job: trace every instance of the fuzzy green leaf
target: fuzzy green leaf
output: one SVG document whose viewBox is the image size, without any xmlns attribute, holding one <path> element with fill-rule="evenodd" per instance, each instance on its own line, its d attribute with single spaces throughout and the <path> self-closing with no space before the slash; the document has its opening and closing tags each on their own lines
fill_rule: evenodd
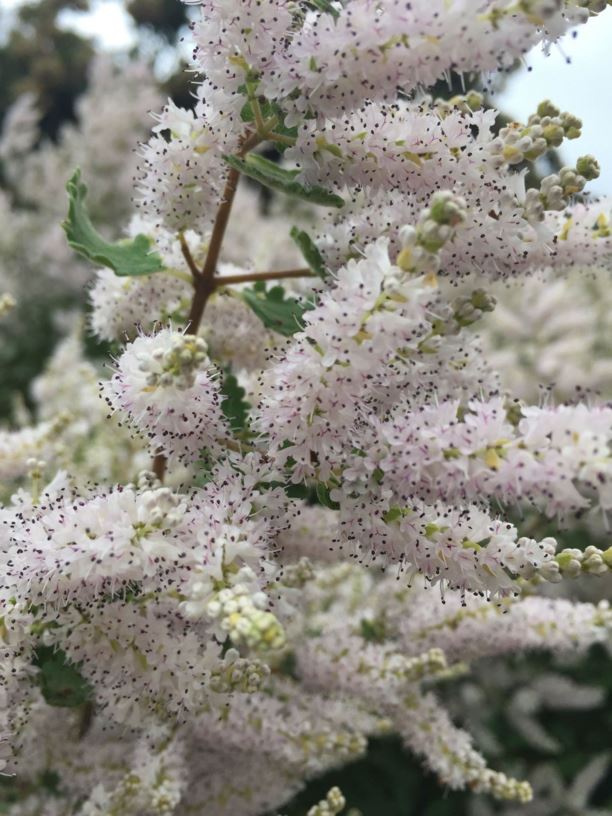
<svg viewBox="0 0 612 816">
<path fill-rule="evenodd" d="M 262 117 L 268 119 L 273 116 L 278 116 L 280 121 L 283 116 L 282 110 L 276 102 L 265 99 L 259 99 L 259 105 Z M 240 115 L 243 122 L 250 123 L 255 121 L 255 117 L 252 102 L 248 98 L 241 110 Z M 246 93 L 246 86 L 241 86 L 239 90 L 244 89 L 242 92 Z"/>
<path fill-rule="evenodd" d="M 246 392 L 239 384 L 236 378 L 228 367 L 225 371 L 223 381 L 221 387 L 221 393 L 224 397 L 221 408 L 230 425 L 232 431 L 237 432 L 248 430 L 248 421 L 249 411 L 251 406 L 245 398 Z"/>
<path fill-rule="evenodd" d="M 339 11 L 332 4 L 329 0 L 308 0 L 307 5 L 324 13 L 331 14 L 336 20 L 339 16 Z"/>
<path fill-rule="evenodd" d="M 323 258 L 318 248 L 308 233 L 295 226 L 290 230 L 290 235 L 300 250 L 308 266 L 312 272 L 322 279 L 328 278 L 328 271 L 325 266 Z"/>
<path fill-rule="evenodd" d="M 307 187 L 296 181 L 299 170 L 289 170 L 281 167 L 277 164 L 257 154 L 248 154 L 244 159 L 231 155 L 225 155 L 225 160 L 230 166 L 265 186 L 291 196 L 305 200 L 309 203 L 338 208 L 344 206 L 344 201 L 341 197 L 318 186 Z"/>
<path fill-rule="evenodd" d="M 141 234 L 132 239 L 114 243 L 108 242 L 97 232 L 90 219 L 85 204 L 87 187 L 81 180 L 80 170 L 77 169 L 66 185 L 69 197 L 69 206 L 67 218 L 62 225 L 67 237 L 69 245 L 78 253 L 94 263 L 109 267 L 119 276 L 141 276 L 160 271 L 164 268 L 160 255 L 151 251 L 151 242 L 149 238 Z"/>
<path fill-rule="evenodd" d="M 267 328 L 285 336 L 291 336 L 297 331 L 303 328 L 302 317 L 305 311 L 312 308 L 313 304 L 307 301 L 299 301 L 290 297 L 286 297 L 282 286 L 274 286 L 268 289 L 261 280 L 252 287 L 243 289 L 240 294 L 244 300 Z"/>
<path fill-rule="evenodd" d="M 318 501 L 323 506 L 337 511 L 340 507 L 340 505 L 331 499 L 329 488 L 322 483 L 316 483 L 316 493 Z"/>
<path fill-rule="evenodd" d="M 90 685 L 81 675 L 76 665 L 70 662 L 63 651 L 47 646 L 40 646 L 36 649 L 35 664 L 40 668 L 39 679 L 40 686 L 44 698 L 49 705 L 61 707 L 77 707 L 90 700 L 92 696 L 92 691 Z"/>
</svg>

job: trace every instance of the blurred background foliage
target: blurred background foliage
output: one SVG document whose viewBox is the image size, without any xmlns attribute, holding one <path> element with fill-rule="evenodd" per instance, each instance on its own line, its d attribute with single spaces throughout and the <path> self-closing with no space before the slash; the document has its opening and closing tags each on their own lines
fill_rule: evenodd
<svg viewBox="0 0 612 816">
<path fill-rule="evenodd" d="M 8 110 L 24 93 L 33 95 L 41 115 L 39 123 L 40 137 L 34 149 L 40 148 L 46 141 L 55 142 L 61 137 L 62 129 L 77 119 L 77 101 L 87 89 L 90 69 L 97 50 L 93 40 L 66 27 L 61 21 L 67 12 L 88 12 L 92 5 L 90 0 L 33 0 L 10 9 L 0 1 L 0 133 Z M 29 384 L 42 370 L 61 332 L 54 319 L 56 312 L 82 305 L 73 288 L 39 294 L 33 291 L 27 300 L 20 299 L 16 308 L 0 326 L 0 370 L 3 386 L 0 390 L 0 418 L 12 420 L 17 405 L 30 405 Z M 134 21 L 137 36 L 129 56 L 139 56 L 154 65 L 158 53 L 175 53 L 178 40 L 185 32 L 188 21 L 186 6 L 177 0 L 130 0 L 124 7 Z M 175 57 L 159 79 L 161 98 L 172 97 L 180 106 L 191 106 L 190 78 L 182 57 Z M 101 353 L 91 338 L 87 344 L 88 351 L 96 357 Z M 8 186 L 0 159 L 0 192 Z M 20 191 L 14 189 L 9 192 L 18 200 Z M 25 263 L 22 274 L 28 274 Z M 0 238 L 0 256 L 3 249 Z"/>
<path fill-rule="evenodd" d="M 43 116 L 41 124 L 43 132 L 53 138 L 64 121 L 73 118 L 75 100 L 85 90 L 87 79 L 87 67 L 93 55 L 93 49 L 90 42 L 76 34 L 58 27 L 58 14 L 65 9 L 85 11 L 89 8 L 87 0 L 44 0 L 39 3 L 26 4 L 19 9 L 16 22 L 11 28 L 0 50 L 0 121 L 4 118 L 7 108 L 22 94 L 28 92 L 36 94 Z"/>
<path fill-rule="evenodd" d="M 94 55 L 94 47 L 91 40 L 61 25 L 61 14 L 67 11 L 88 12 L 91 6 L 90 0 L 35 0 L 17 7 L 16 13 L 9 23 L 7 9 L 0 21 L 0 127 L 8 108 L 23 93 L 30 92 L 36 94 L 42 114 L 41 131 L 50 138 L 55 138 L 62 124 L 75 118 L 75 101 L 87 86 L 87 69 Z M 151 54 L 169 46 L 174 47 L 180 34 L 188 23 L 186 6 L 177 0 L 129 0 L 125 7 L 137 26 L 138 40 L 134 48 Z M 176 69 L 164 82 L 168 93 L 180 104 L 189 103 L 188 78 L 184 72 L 184 63 L 180 62 Z"/>
</svg>

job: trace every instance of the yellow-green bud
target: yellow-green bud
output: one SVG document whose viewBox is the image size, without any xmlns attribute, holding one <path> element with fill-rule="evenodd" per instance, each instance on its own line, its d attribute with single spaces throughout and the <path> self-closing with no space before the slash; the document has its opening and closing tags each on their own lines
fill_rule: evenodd
<svg viewBox="0 0 612 816">
<path fill-rule="evenodd" d="M 591 155 L 584 155 L 586 156 L 579 157 L 576 163 L 576 171 L 588 181 L 598 178 L 600 174 L 600 167 L 595 157 Z"/>
<path fill-rule="evenodd" d="M 550 100 L 546 99 L 539 103 L 537 110 L 537 114 L 539 117 L 543 117 L 547 116 L 551 117 L 555 117 L 560 115 L 560 109 L 555 106 Z"/>
<path fill-rule="evenodd" d="M 484 102 L 484 98 L 483 94 L 474 90 L 470 90 L 465 97 L 465 101 L 467 105 L 470 110 L 475 111 L 482 109 Z"/>
<path fill-rule="evenodd" d="M 561 124 L 565 132 L 566 138 L 571 139 L 579 138 L 582 130 L 582 120 L 570 113 L 565 112 L 561 114 Z"/>
</svg>

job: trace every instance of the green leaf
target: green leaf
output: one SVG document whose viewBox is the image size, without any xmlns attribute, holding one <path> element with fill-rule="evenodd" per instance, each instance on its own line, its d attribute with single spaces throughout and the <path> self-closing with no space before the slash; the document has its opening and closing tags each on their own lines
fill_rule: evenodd
<svg viewBox="0 0 612 816">
<path fill-rule="evenodd" d="M 339 510 L 340 506 L 339 504 L 331 499 L 330 492 L 326 485 L 322 483 L 316 483 L 316 492 L 319 503 L 325 507 L 335 510 Z"/>
<path fill-rule="evenodd" d="M 47 703 L 53 706 L 66 707 L 77 707 L 92 699 L 92 690 L 88 682 L 83 678 L 75 664 L 71 663 L 63 651 L 47 646 L 37 646 L 34 663 L 40 670 L 38 678 L 43 696 Z"/>
<path fill-rule="evenodd" d="M 328 278 L 328 272 L 325 266 L 323 258 L 318 248 L 307 232 L 300 230 L 297 226 L 293 226 L 290 232 L 291 237 L 299 248 L 309 268 L 318 276 L 322 279 Z"/>
<path fill-rule="evenodd" d="M 81 181 L 81 171 L 77 169 L 66 185 L 69 197 L 69 206 L 67 218 L 62 225 L 67 237 L 69 245 L 78 253 L 94 263 L 109 267 L 119 276 L 141 276 L 160 271 L 164 268 L 160 255 L 151 251 L 151 241 L 147 236 L 140 234 L 133 239 L 114 243 L 108 242 L 97 232 L 90 219 L 85 204 L 87 188 Z"/>
<path fill-rule="evenodd" d="M 305 4 L 321 12 L 331 14 L 336 20 L 339 16 L 339 11 L 333 6 L 329 0 L 307 0 L 309 1 Z"/>
<path fill-rule="evenodd" d="M 259 106 L 263 118 L 268 119 L 273 116 L 277 116 L 281 122 L 284 115 L 282 110 L 275 101 L 271 101 L 264 98 L 258 98 Z M 251 101 L 248 99 L 242 107 L 240 115 L 243 122 L 248 123 L 254 122 L 255 118 Z M 244 92 L 246 93 L 246 86 L 241 86 L 245 88 Z"/>
<path fill-rule="evenodd" d="M 202 451 L 199 459 L 196 463 L 197 469 L 197 473 L 194 479 L 194 487 L 203 487 L 211 481 L 215 463 L 213 459 L 206 451 Z"/>
<path fill-rule="evenodd" d="M 222 385 L 220 390 L 225 399 L 221 404 L 221 408 L 225 416 L 228 420 L 232 431 L 237 432 L 248 430 L 248 420 L 250 405 L 245 399 L 246 392 L 239 384 L 236 378 L 229 368 L 226 368 Z"/>
<path fill-rule="evenodd" d="M 384 642 L 386 636 L 384 621 L 379 618 L 371 619 L 371 620 L 363 618 L 360 622 L 360 633 L 363 639 L 370 642 Z"/>
<path fill-rule="evenodd" d="M 287 127 L 284 122 L 286 113 L 276 101 L 267 99 L 263 96 L 255 96 L 258 82 L 253 83 L 246 83 L 239 86 L 238 91 L 248 96 L 240 112 L 241 120 L 247 123 L 252 123 L 256 121 L 254 109 L 254 100 L 258 104 L 261 115 L 264 121 L 276 118 L 276 123 L 273 128 L 273 132 L 268 134 L 267 138 L 276 142 L 275 133 L 293 139 L 297 138 L 298 130 L 297 126 Z M 282 142 L 277 142 L 277 149 L 282 152 L 288 146 Z"/>
<path fill-rule="evenodd" d="M 302 318 L 305 311 L 313 308 L 312 302 L 306 301 L 301 302 L 291 297 L 286 297 L 282 286 L 275 286 L 266 289 L 265 283 L 260 281 L 248 288 L 241 290 L 240 295 L 267 328 L 285 336 L 291 336 L 297 331 L 303 328 Z"/>
<path fill-rule="evenodd" d="M 341 197 L 318 186 L 306 187 L 295 180 L 300 170 L 289 170 L 281 167 L 277 164 L 257 154 L 248 154 L 245 159 L 230 155 L 224 156 L 225 160 L 230 166 L 267 187 L 291 196 L 305 200 L 313 204 L 341 208 L 345 202 Z"/>
</svg>

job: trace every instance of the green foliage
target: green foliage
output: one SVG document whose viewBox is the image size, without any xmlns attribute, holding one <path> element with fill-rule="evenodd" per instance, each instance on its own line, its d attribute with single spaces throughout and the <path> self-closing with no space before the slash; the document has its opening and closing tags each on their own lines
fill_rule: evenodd
<svg viewBox="0 0 612 816">
<path fill-rule="evenodd" d="M 519 655 L 510 660 L 511 671 L 520 671 L 523 677 L 537 678 L 550 672 L 557 672 L 581 685 L 600 688 L 604 694 L 602 705 L 589 710 L 544 708 L 536 717 L 545 730 L 561 747 L 560 753 L 552 755 L 533 747 L 512 726 L 508 713 L 507 691 L 502 689 L 493 697 L 488 689 L 487 707 L 492 711 L 489 722 L 492 730 L 499 736 L 503 746 L 504 761 L 524 764 L 525 768 L 531 768 L 543 761 L 553 762 L 566 783 L 570 784 L 587 762 L 597 755 L 610 752 L 610 734 L 612 730 L 612 673 L 610 669 L 610 658 L 604 645 L 595 645 L 577 661 L 562 665 L 547 653 L 537 653 L 529 656 Z M 612 814 L 612 774 L 608 774 L 592 802 L 599 807 L 605 806 Z"/>
<path fill-rule="evenodd" d="M 254 154 L 248 154 L 244 159 L 231 155 L 225 155 L 225 160 L 230 166 L 267 187 L 285 194 L 302 199 L 312 204 L 340 208 L 344 205 L 344 201 L 341 197 L 318 186 L 306 187 L 295 180 L 300 171 L 286 169 L 260 155 Z"/>
<path fill-rule="evenodd" d="M 300 250 L 308 266 L 312 272 L 322 279 L 328 278 L 328 272 L 325 266 L 323 258 L 318 248 L 308 233 L 295 225 L 290 231 L 290 235 Z"/>
<path fill-rule="evenodd" d="M 468 796 L 463 793 L 441 791 L 439 783 L 432 774 L 424 774 L 417 760 L 402 748 L 400 741 L 395 738 L 371 739 L 367 755 L 361 759 L 345 767 L 333 770 L 312 782 L 288 805 L 282 807 L 280 812 L 287 816 L 304 816 L 312 804 L 324 798 L 328 790 L 335 785 L 339 786 L 347 800 L 346 814 L 354 807 L 363 816 L 460 816 L 465 813 L 465 806 Z"/>
<path fill-rule="evenodd" d="M 27 796 L 31 794 L 36 796 L 41 794 L 53 797 L 61 795 L 60 778 L 56 771 L 46 769 L 30 780 L 24 779 L 23 775 L 0 775 L 0 813 L 10 812 L 11 806 L 21 801 Z"/>
<path fill-rule="evenodd" d="M 183 3 L 179 3 L 174 0 L 130 0 L 127 4 L 127 10 L 137 24 L 147 28 L 171 42 L 175 40 L 180 30 L 188 24 L 187 9 Z"/>
<path fill-rule="evenodd" d="M 371 620 L 363 618 L 360 623 L 360 635 L 365 641 L 379 643 L 383 643 L 387 634 L 384 623 L 383 621 L 378 619 Z"/>
<path fill-rule="evenodd" d="M 94 263 L 109 267 L 119 276 L 141 276 L 160 271 L 164 268 L 161 257 L 155 252 L 151 252 L 151 241 L 144 235 L 137 235 L 134 239 L 115 243 L 108 242 L 98 233 L 92 224 L 85 205 L 87 186 L 81 181 L 80 170 L 77 169 L 67 184 L 69 199 L 69 208 L 67 218 L 63 225 L 69 244 L 76 252 Z"/>
<path fill-rule="evenodd" d="M 331 14 L 336 20 L 339 16 L 339 12 L 332 4 L 329 0 L 307 0 L 309 1 L 305 4 L 309 7 L 317 10 L 321 12 Z"/>
<path fill-rule="evenodd" d="M 259 109 L 263 118 L 267 119 L 275 115 L 281 122 L 284 117 L 284 114 L 281 108 L 275 101 L 271 101 L 264 98 L 258 99 Z M 255 121 L 255 115 L 253 109 L 253 105 L 250 99 L 248 99 L 241 110 L 241 120 L 246 123 L 251 123 Z M 244 85 L 238 89 L 243 93 L 247 92 L 246 86 Z"/>
<path fill-rule="evenodd" d="M 88 0 L 41 0 L 22 4 L 17 12 L 15 24 L 10 31 L 4 31 L 0 51 L 0 125 L 8 107 L 23 93 L 33 93 L 37 100 L 37 105 L 42 114 L 41 129 L 46 136 L 54 138 L 60 128 L 66 121 L 74 118 L 75 100 L 86 89 L 89 63 L 94 53 L 91 43 L 85 38 L 58 25 L 58 16 L 63 10 L 86 11 L 89 7 Z M 0 18 L 3 10 L 0 1 Z"/>
<path fill-rule="evenodd" d="M 241 111 L 241 118 L 244 123 L 253 123 L 257 120 L 253 109 L 255 100 L 262 118 L 269 121 L 273 116 L 276 121 L 273 132 L 292 139 L 297 138 L 298 131 L 297 126 L 291 127 L 287 127 L 284 123 L 285 113 L 279 105 L 275 101 L 271 101 L 263 97 L 255 97 L 256 83 L 251 92 L 251 98 L 247 99 Z M 247 94 L 248 90 L 246 84 L 240 87 L 241 92 Z M 283 145 L 278 144 L 277 147 L 281 152 L 284 148 Z M 274 135 L 270 134 L 269 138 L 274 142 Z"/>
<path fill-rule="evenodd" d="M 197 471 L 193 481 L 193 486 L 200 488 L 208 484 L 212 479 L 212 475 L 215 463 L 213 459 L 208 455 L 206 451 L 201 451 L 200 458 L 196 463 Z"/>
<path fill-rule="evenodd" d="M 335 510 L 339 510 L 340 506 L 339 504 L 331 499 L 329 488 L 325 485 L 321 483 L 317 483 L 316 488 L 316 494 L 318 503 L 327 508 Z"/>
<path fill-rule="evenodd" d="M 303 328 L 302 317 L 305 311 L 311 308 L 313 304 L 308 301 L 299 301 L 291 297 L 286 297 L 283 287 L 278 285 L 268 288 L 263 281 L 259 281 L 251 287 L 243 289 L 240 294 L 243 299 L 264 324 L 268 328 L 285 336 L 291 336 L 297 331 Z"/>
<path fill-rule="evenodd" d="M 224 399 L 221 405 L 222 410 L 229 423 L 232 430 L 236 433 L 248 431 L 248 423 L 249 411 L 251 406 L 245 398 L 246 392 L 239 384 L 236 378 L 228 367 L 224 373 L 223 381 L 220 389 Z"/>
<path fill-rule="evenodd" d="M 15 309 L 0 321 L 0 371 L 2 375 L 2 387 L 0 391 L 0 417 L 7 419 L 13 418 L 16 397 L 31 410 L 34 406 L 31 397 L 31 381 L 42 372 L 55 345 L 60 336 L 60 331 L 54 317 L 57 312 L 75 307 L 74 299 L 55 294 L 46 298 L 39 295 L 19 300 Z"/>
<path fill-rule="evenodd" d="M 288 497 L 296 499 L 301 499 L 312 505 L 317 504 L 318 501 L 315 489 L 305 484 L 300 483 L 298 484 L 288 484 L 283 486 Z"/>
<path fill-rule="evenodd" d="M 46 646 L 39 646 L 36 651 L 34 664 L 40 669 L 39 680 L 42 693 L 44 698 L 49 705 L 61 707 L 77 707 L 91 700 L 92 691 L 90 686 L 80 673 L 77 666 L 69 661 L 63 651 Z"/>
</svg>

